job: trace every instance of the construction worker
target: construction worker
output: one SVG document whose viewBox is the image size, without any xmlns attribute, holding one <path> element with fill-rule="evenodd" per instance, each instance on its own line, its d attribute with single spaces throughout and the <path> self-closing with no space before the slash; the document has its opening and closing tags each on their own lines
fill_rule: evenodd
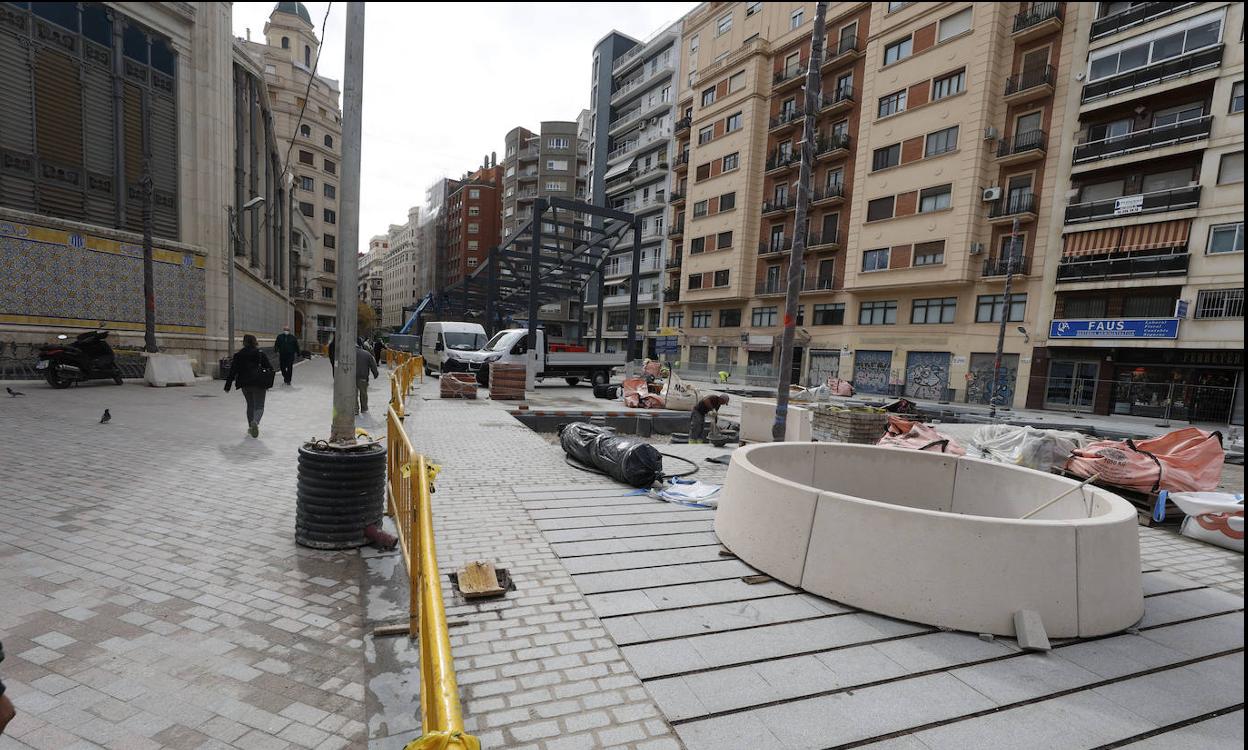
<svg viewBox="0 0 1248 750">
<path fill-rule="evenodd" d="M 706 432 L 706 421 L 708 414 L 717 424 L 718 416 L 718 409 L 727 404 L 729 400 L 728 396 L 720 394 L 712 394 L 699 401 L 692 409 L 689 430 L 689 444 L 703 443 Z"/>
</svg>

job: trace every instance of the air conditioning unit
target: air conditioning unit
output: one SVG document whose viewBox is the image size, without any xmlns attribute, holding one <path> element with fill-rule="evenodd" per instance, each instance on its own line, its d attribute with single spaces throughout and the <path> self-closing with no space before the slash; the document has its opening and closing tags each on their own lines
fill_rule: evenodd
<svg viewBox="0 0 1248 750">
<path fill-rule="evenodd" d="M 984 135 L 984 141 L 991 141 L 996 140 L 999 136 L 998 130 L 994 127 L 989 127 L 985 128 Z"/>
<path fill-rule="evenodd" d="M 982 196 L 982 200 L 985 202 L 991 202 L 999 200 L 1002 196 L 1003 191 L 1001 187 L 994 186 L 983 189 Z"/>
<path fill-rule="evenodd" d="M 985 245 L 981 242 L 972 242 L 970 248 L 970 255 L 977 255 L 982 254 Z"/>
</svg>

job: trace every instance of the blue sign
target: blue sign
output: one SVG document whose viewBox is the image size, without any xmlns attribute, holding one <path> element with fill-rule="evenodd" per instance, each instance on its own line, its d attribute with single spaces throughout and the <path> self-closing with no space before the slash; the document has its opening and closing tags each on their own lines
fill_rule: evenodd
<svg viewBox="0 0 1248 750">
<path fill-rule="evenodd" d="M 1130 319 L 1072 319 L 1051 321 L 1049 338 L 1060 339 L 1176 339 L 1178 335 L 1179 318 L 1145 319 L 1140 317 Z"/>
</svg>

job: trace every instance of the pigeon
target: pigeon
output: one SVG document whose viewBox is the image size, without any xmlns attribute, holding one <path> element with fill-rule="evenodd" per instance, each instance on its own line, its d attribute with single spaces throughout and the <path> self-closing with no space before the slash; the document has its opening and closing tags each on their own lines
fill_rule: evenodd
<svg viewBox="0 0 1248 750">
<path fill-rule="evenodd" d="M 99 423 L 104 424 L 108 423 L 111 419 L 111 415 L 107 407 L 104 411 Z"/>
<path fill-rule="evenodd" d="M 6 387 L 5 391 L 6 390 L 10 397 L 17 397 L 27 395 L 22 392 L 16 391 L 9 387 Z"/>
</svg>

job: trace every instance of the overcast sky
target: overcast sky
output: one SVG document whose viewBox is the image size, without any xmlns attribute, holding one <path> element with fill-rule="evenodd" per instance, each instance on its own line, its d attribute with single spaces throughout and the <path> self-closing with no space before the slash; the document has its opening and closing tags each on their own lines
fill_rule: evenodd
<svg viewBox="0 0 1248 750">
<path fill-rule="evenodd" d="M 505 133 L 517 124 L 535 129 L 542 120 L 573 120 L 588 104 L 592 47 L 613 28 L 641 40 L 671 23 L 697 4 L 692 2 L 665 3 L 368 3 L 366 21 L 360 245 L 366 249 L 368 239 L 394 223 L 404 223 L 409 206 L 423 205 L 426 188 L 438 177 L 456 177 L 480 164 L 484 155 L 496 150 L 501 161 Z M 330 7 L 318 72 L 342 82 L 346 3 L 336 2 Z M 260 41 L 274 3 L 234 2 L 234 34 Z M 329 3 L 310 2 L 306 4 L 318 32 Z"/>
</svg>

